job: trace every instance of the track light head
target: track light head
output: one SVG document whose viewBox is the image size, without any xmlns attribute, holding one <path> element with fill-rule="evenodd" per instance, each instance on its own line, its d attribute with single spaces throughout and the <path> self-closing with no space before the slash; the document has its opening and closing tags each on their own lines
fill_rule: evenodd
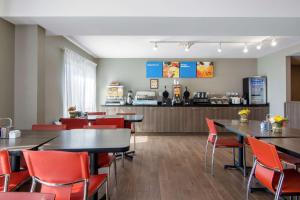
<svg viewBox="0 0 300 200">
<path fill-rule="evenodd" d="M 156 42 L 154 44 L 153 50 L 156 51 L 158 50 L 158 46 Z"/>
<path fill-rule="evenodd" d="M 277 42 L 275 38 L 273 38 L 271 42 L 271 46 L 274 47 L 277 45 Z"/>
<path fill-rule="evenodd" d="M 249 49 L 248 51 L 248 48 L 246 43 L 243 50 L 243 53 L 248 53 Z"/>
<path fill-rule="evenodd" d="M 261 50 L 262 46 L 262 43 L 261 43 L 257 45 L 256 48 L 257 50 Z"/>
<path fill-rule="evenodd" d="M 222 52 L 222 48 L 221 43 L 220 41 L 219 46 L 217 50 L 218 53 L 221 53 Z"/>
</svg>

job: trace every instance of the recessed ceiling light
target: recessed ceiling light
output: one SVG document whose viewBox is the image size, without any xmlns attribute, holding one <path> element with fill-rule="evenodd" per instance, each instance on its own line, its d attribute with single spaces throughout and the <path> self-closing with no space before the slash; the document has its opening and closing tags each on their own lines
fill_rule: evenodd
<svg viewBox="0 0 300 200">
<path fill-rule="evenodd" d="M 158 50 L 158 46 L 156 42 L 154 44 L 153 50 L 156 51 Z"/>
<path fill-rule="evenodd" d="M 218 50 L 217 48 L 218 53 L 221 53 L 222 51 L 221 41 L 219 44 Z"/>
<path fill-rule="evenodd" d="M 271 42 L 271 46 L 274 47 L 277 45 L 277 42 L 275 38 L 273 38 Z"/>
<path fill-rule="evenodd" d="M 243 53 L 248 53 L 248 48 L 246 43 L 243 50 Z"/>
</svg>

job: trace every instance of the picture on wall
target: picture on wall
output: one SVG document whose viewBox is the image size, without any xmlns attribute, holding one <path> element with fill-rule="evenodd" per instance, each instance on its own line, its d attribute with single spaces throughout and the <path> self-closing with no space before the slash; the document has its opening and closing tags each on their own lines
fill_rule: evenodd
<svg viewBox="0 0 300 200">
<path fill-rule="evenodd" d="M 163 77 L 166 78 L 179 78 L 179 71 L 180 63 L 177 61 L 167 61 L 169 62 L 164 62 L 163 65 Z"/>
<path fill-rule="evenodd" d="M 214 77 L 214 63 L 212 62 L 203 62 L 199 61 L 201 62 L 197 62 L 197 78 L 210 78 Z"/>
</svg>

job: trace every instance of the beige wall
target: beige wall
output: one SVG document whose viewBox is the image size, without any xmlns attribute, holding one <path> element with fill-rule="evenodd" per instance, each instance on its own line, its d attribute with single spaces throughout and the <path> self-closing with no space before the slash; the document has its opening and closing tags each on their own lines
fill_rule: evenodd
<svg viewBox="0 0 300 200">
<path fill-rule="evenodd" d="M 296 45 L 291 47 L 284 49 L 280 51 L 263 57 L 258 59 L 258 75 L 266 75 L 268 78 L 268 100 L 270 103 L 270 114 L 279 114 L 284 115 L 284 102 L 286 101 L 287 93 L 287 77 L 286 64 L 288 56 L 299 55 L 300 51 L 300 45 Z"/>
<path fill-rule="evenodd" d="M 198 91 L 207 91 L 211 93 L 223 94 L 227 91 L 234 91 L 242 93 L 242 78 L 249 76 L 257 75 L 257 59 L 209 59 L 215 63 L 215 77 L 210 79 L 180 79 L 180 83 L 184 86 L 188 86 L 191 92 Z M 112 81 L 120 81 L 127 89 L 138 90 L 149 90 L 149 79 L 146 79 L 145 62 L 152 59 L 99 59 L 99 64 L 97 70 L 97 80 L 98 106 L 104 104 L 105 98 L 106 86 Z M 165 84 L 169 90 L 169 92 L 174 79 L 159 79 L 159 92 L 163 92 Z M 185 60 L 183 59 L 156 59 L 159 60 Z M 200 60 L 198 59 L 189 59 L 192 60 Z"/>
<path fill-rule="evenodd" d="M 63 48 L 68 48 L 74 51 L 92 61 L 97 63 L 98 60 L 94 58 L 80 48 L 75 45 L 65 38 L 61 36 L 46 36 L 45 55 L 46 60 L 45 71 L 45 120 L 47 123 L 56 120 L 63 115 L 62 92 L 62 82 L 63 52 Z"/>
<path fill-rule="evenodd" d="M 1 96 L 0 101 L 0 117 L 8 117 L 13 118 L 14 106 L 14 48 L 15 30 L 14 25 L 0 18 L 0 92 Z"/>
</svg>

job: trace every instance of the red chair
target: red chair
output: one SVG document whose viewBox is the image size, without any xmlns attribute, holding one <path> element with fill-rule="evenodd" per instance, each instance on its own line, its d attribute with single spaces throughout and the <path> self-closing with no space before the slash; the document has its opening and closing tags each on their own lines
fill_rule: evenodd
<svg viewBox="0 0 300 200">
<path fill-rule="evenodd" d="M 87 112 L 87 115 L 106 115 L 106 112 Z"/>
<path fill-rule="evenodd" d="M 136 138 L 135 135 L 136 137 L 135 130 L 135 123 L 132 123 L 128 121 L 125 121 L 124 126 L 126 128 L 127 128 L 131 129 L 131 133 L 134 137 L 133 136 L 134 140 L 134 144 L 133 151 L 131 152 L 135 153 L 136 142 Z M 136 113 L 132 113 L 128 112 L 126 113 L 117 113 L 117 115 L 124 115 L 122 116 L 127 115 L 136 115 Z"/>
<path fill-rule="evenodd" d="M 29 180 L 30 177 L 28 172 L 29 171 L 25 170 L 14 172 L 11 171 L 10 161 L 9 158 L 9 154 L 7 150 L 1 150 L 0 153 L 0 190 L 4 192 L 11 191 L 13 191 L 20 187 L 22 184 Z"/>
<path fill-rule="evenodd" d="M 115 118 L 96 118 L 96 121 L 91 125 L 116 125 L 117 128 L 124 128 L 124 118 L 120 117 L 119 118 L 117 117 Z"/>
<path fill-rule="evenodd" d="M 212 153 L 211 170 L 211 175 L 214 175 L 214 159 L 215 149 L 218 148 L 232 148 L 233 150 L 233 161 L 235 165 L 235 148 L 244 148 L 244 145 L 239 143 L 237 139 L 235 138 L 227 138 L 229 137 L 223 138 L 218 138 L 218 136 L 216 128 L 213 120 L 206 118 L 206 120 L 209 130 L 209 134 L 206 145 L 205 150 L 205 167 L 206 169 L 207 161 L 207 155 L 208 145 L 209 143 L 213 145 Z M 244 157 L 244 174 L 246 169 L 245 162 L 245 155 Z"/>
<path fill-rule="evenodd" d="M 283 169 L 283 167 L 275 146 L 264 142 L 254 138 L 248 138 L 252 150 L 255 157 L 256 158 L 252 168 L 250 176 L 248 181 L 247 192 L 247 200 L 249 197 L 249 193 L 253 177 L 254 177 L 264 186 L 269 190 L 275 194 L 275 200 L 279 199 L 281 195 L 288 196 L 296 196 L 300 195 L 300 174 L 294 169 Z"/>
<path fill-rule="evenodd" d="M 95 125 L 114 125 L 118 128 L 124 128 L 124 118 L 122 117 L 117 118 L 117 117 L 115 118 L 96 118 L 96 121 L 92 124 Z M 124 168 L 124 151 L 122 154 L 122 165 Z"/>
<path fill-rule="evenodd" d="M 39 131 L 57 131 L 66 130 L 67 126 L 64 124 L 60 125 L 50 124 L 36 124 L 32 125 L 32 130 Z"/>
<path fill-rule="evenodd" d="M 86 200 L 96 193 L 97 193 L 99 188 L 106 184 L 106 195 L 107 193 L 107 174 L 90 175 L 89 170 L 89 162 L 88 153 L 84 152 L 75 152 L 47 151 L 25 151 L 23 153 L 28 166 L 29 172 L 32 178 L 32 183 L 30 192 L 34 192 L 37 183 L 41 183 L 41 193 L 54 193 L 56 196 L 56 200 L 64 200 L 68 199 L 75 200 L 83 199 Z"/>
<path fill-rule="evenodd" d="M 61 118 L 60 121 L 62 124 L 66 125 L 66 129 L 68 130 L 75 129 L 80 129 L 82 128 L 89 123 L 87 119 L 81 118 Z"/>
<path fill-rule="evenodd" d="M 101 168 L 108 168 L 108 179 L 110 182 L 110 168 L 113 163 L 114 165 L 114 171 L 116 185 L 117 183 L 117 170 L 116 159 L 115 155 L 113 155 L 106 153 L 98 153 L 98 167 Z M 114 129 L 118 127 L 115 125 L 92 125 L 90 126 L 86 126 L 83 128 L 88 129 Z"/>
</svg>

